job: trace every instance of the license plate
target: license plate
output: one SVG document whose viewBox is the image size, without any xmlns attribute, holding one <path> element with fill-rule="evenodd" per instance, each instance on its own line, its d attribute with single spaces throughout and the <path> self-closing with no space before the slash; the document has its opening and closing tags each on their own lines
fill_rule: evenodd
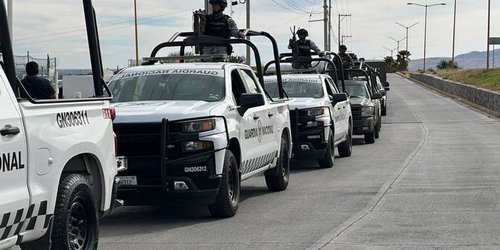
<svg viewBox="0 0 500 250">
<path fill-rule="evenodd" d="M 135 176 L 119 176 L 119 185 L 122 186 L 137 186 L 137 177 Z"/>
</svg>

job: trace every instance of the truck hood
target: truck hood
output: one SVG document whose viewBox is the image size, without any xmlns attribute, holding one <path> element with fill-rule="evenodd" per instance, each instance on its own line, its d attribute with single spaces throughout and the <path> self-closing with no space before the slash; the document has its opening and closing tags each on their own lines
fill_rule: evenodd
<svg viewBox="0 0 500 250">
<path fill-rule="evenodd" d="M 327 101 L 321 98 L 322 99 L 308 98 L 290 98 L 288 104 L 289 102 L 289 109 L 291 110 L 298 109 L 302 109 L 319 107 L 326 106 L 328 105 Z"/>
<path fill-rule="evenodd" d="M 137 102 L 117 103 L 113 104 L 116 110 L 116 116 L 115 123 L 136 123 L 161 122 L 163 118 L 173 121 L 176 120 L 203 117 L 211 115 L 211 110 L 220 105 L 222 105 L 222 102 L 189 101 L 145 101 L 143 102 Z"/>
<path fill-rule="evenodd" d="M 351 105 L 358 105 L 365 106 L 370 105 L 370 99 L 363 97 L 351 97 L 350 100 Z"/>
</svg>

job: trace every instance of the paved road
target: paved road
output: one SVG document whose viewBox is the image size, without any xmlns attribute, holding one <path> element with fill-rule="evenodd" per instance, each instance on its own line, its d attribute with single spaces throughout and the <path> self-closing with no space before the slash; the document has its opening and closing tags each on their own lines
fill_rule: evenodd
<svg viewBox="0 0 500 250">
<path fill-rule="evenodd" d="M 383 120 L 381 138 L 371 145 L 365 145 L 361 137 L 356 138 L 352 156 L 348 158 L 337 158 L 333 169 L 319 169 L 315 162 L 293 162 L 290 186 L 285 192 L 271 193 L 267 191 L 263 178 L 257 177 L 243 183 L 239 210 L 235 217 L 222 220 L 212 219 L 205 207 L 122 207 L 101 222 L 100 249 L 313 249 L 418 248 L 499 247 L 500 241 L 500 122 L 473 111 L 466 107 L 392 74 L 389 78 L 391 85 L 388 114 Z"/>
</svg>

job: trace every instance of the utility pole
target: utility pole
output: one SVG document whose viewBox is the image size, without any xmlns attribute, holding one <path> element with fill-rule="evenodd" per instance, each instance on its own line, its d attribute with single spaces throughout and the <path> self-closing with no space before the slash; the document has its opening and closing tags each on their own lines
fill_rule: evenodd
<svg viewBox="0 0 500 250">
<path fill-rule="evenodd" d="M 246 28 L 249 29 L 250 29 L 251 25 L 250 25 L 251 23 L 250 14 L 251 16 L 250 0 L 246 0 Z M 249 65 L 251 64 L 251 54 L 250 47 L 248 46 L 246 46 L 246 64 Z M 245 37 L 250 41 L 250 36 Z M 233 3 L 228 3 L 231 4 Z"/>
<path fill-rule="evenodd" d="M 135 32 L 135 54 L 136 52 L 135 58 L 135 62 L 136 60 L 135 66 L 139 66 L 139 60 L 138 43 L 138 27 L 137 10 L 137 0 L 134 0 L 134 14 Z"/>
<path fill-rule="evenodd" d="M 351 14 L 339 14 L 338 17 L 339 15 L 338 22 L 338 44 L 339 42 L 338 46 L 342 45 L 341 42 L 341 23 L 343 19 L 343 18 L 347 17 L 351 17 Z"/>
<path fill-rule="evenodd" d="M 328 45 L 328 35 L 329 37 L 328 28 L 328 17 L 329 15 L 328 10 L 329 12 L 328 7 L 327 0 L 324 0 L 324 50 L 327 51 L 329 50 Z"/>
<path fill-rule="evenodd" d="M 488 21 L 487 42 L 487 60 L 486 65 L 487 71 L 490 67 L 490 20 L 491 0 L 488 0 Z"/>
<path fill-rule="evenodd" d="M 328 23 L 328 51 L 331 51 L 332 49 L 332 45 L 331 40 L 332 36 L 331 31 L 333 30 L 331 30 L 332 10 L 332 0 L 329 0 Z"/>
<path fill-rule="evenodd" d="M 457 1 L 455 0 L 454 3 L 454 16 L 453 27 L 452 50 L 452 67 L 454 67 L 455 63 L 455 51 L 456 33 L 456 21 L 457 5 Z"/>
</svg>

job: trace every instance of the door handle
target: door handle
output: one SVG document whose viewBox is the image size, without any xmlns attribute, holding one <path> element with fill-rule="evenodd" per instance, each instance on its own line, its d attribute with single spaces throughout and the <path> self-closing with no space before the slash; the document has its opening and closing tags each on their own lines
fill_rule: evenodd
<svg viewBox="0 0 500 250">
<path fill-rule="evenodd" d="M 260 117 L 259 116 L 254 114 L 253 118 L 254 120 L 258 120 Z"/>
<path fill-rule="evenodd" d="M 0 129 L 0 134 L 3 136 L 12 135 L 16 135 L 20 133 L 20 129 L 18 127 L 14 127 L 10 125 L 4 125 L 6 126 L 2 129 Z"/>
<path fill-rule="evenodd" d="M 272 113 L 268 113 L 268 117 L 273 117 L 275 115 Z"/>
</svg>

